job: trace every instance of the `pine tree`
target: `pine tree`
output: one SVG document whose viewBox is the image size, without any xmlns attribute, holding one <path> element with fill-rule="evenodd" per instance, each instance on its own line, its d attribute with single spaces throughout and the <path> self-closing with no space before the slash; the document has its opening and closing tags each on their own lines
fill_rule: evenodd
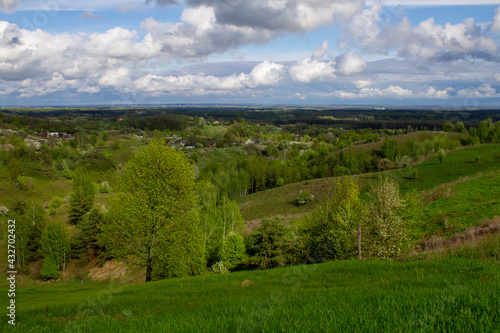
<svg viewBox="0 0 500 333">
<path fill-rule="evenodd" d="M 79 173 L 75 173 L 73 177 L 73 191 L 70 196 L 69 203 L 70 207 L 69 212 L 69 219 L 70 223 L 77 225 L 82 219 L 85 213 L 89 212 L 93 205 L 94 201 L 94 189 L 93 185 L 91 181 L 86 175 Z"/>
</svg>

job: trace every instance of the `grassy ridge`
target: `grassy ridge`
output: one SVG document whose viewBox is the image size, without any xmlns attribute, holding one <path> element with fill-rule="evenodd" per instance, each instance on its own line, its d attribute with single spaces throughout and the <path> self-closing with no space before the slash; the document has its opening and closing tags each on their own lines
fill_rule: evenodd
<svg viewBox="0 0 500 333">
<path fill-rule="evenodd" d="M 464 331 L 494 331 L 500 327 L 500 266 L 495 262 L 455 258 L 447 258 L 430 261 L 407 262 L 381 261 L 362 262 L 348 261 L 261 271 L 241 272 L 218 276 L 201 276 L 184 279 L 173 279 L 145 284 L 122 286 L 103 285 L 84 287 L 77 285 L 32 287 L 17 290 L 17 328 L 27 332 L 262 332 L 316 332 L 365 331 L 369 332 Z M 248 278 L 254 286 L 244 287 L 240 284 Z"/>
</svg>

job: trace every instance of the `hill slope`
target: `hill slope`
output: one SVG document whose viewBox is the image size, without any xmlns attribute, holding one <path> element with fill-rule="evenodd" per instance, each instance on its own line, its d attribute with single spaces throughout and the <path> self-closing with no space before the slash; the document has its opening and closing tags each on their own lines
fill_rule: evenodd
<svg viewBox="0 0 500 333">
<path fill-rule="evenodd" d="M 355 176 L 363 187 L 384 174 L 398 181 L 403 192 L 411 190 L 426 191 L 443 184 L 456 181 L 462 178 L 476 175 L 480 172 L 489 172 L 500 168 L 500 145 L 483 145 L 460 148 L 447 153 L 442 164 L 440 164 L 437 156 L 431 156 L 417 163 L 418 178 L 414 179 L 409 178 L 410 170 L 401 169 L 380 173 L 361 175 Z M 260 192 L 240 198 L 238 202 L 243 217 L 247 222 L 275 215 L 286 216 L 301 215 L 312 211 L 317 203 L 326 198 L 336 179 L 329 178 L 305 181 L 286 185 L 281 187 Z M 293 203 L 299 191 L 308 189 L 315 197 L 314 201 L 303 206 L 297 206 Z"/>
</svg>

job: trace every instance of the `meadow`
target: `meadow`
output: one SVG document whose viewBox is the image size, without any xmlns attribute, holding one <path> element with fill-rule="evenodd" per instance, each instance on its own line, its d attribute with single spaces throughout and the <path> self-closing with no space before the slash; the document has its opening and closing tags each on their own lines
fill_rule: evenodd
<svg viewBox="0 0 500 333">
<path fill-rule="evenodd" d="M 60 282 L 55 285 L 31 286 L 17 291 L 17 330 L 28 332 L 344 332 L 362 331 L 367 332 L 450 332 L 469 331 L 498 332 L 500 325 L 500 268 L 498 256 L 474 260 L 470 253 L 453 257 L 448 255 L 430 260 L 421 257 L 402 261 L 377 260 L 373 261 L 360 261 L 352 260 L 312 265 L 295 266 L 264 271 L 246 271 L 227 274 L 172 279 L 144 284 L 118 286 L 111 283 L 81 287 L 77 282 Z M 482 248 L 478 246 L 471 252 L 480 253 Z M 3 324 L 3 331 L 7 331 L 8 324 Z M 495 242 L 497 251 L 499 247 L 498 237 Z M 246 280 L 250 286 L 242 286 Z"/>
</svg>

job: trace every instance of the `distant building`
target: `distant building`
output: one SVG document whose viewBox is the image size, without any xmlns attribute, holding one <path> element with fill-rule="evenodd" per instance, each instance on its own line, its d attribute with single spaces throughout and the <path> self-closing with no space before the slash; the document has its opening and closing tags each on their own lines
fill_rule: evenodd
<svg viewBox="0 0 500 333">
<path fill-rule="evenodd" d="M 249 139 L 250 140 L 245 141 L 246 146 L 247 145 L 250 145 L 256 143 L 254 141 Z"/>
<path fill-rule="evenodd" d="M 61 136 L 59 134 L 59 132 L 47 132 L 46 135 L 47 138 L 52 137 L 57 137 Z"/>
</svg>

